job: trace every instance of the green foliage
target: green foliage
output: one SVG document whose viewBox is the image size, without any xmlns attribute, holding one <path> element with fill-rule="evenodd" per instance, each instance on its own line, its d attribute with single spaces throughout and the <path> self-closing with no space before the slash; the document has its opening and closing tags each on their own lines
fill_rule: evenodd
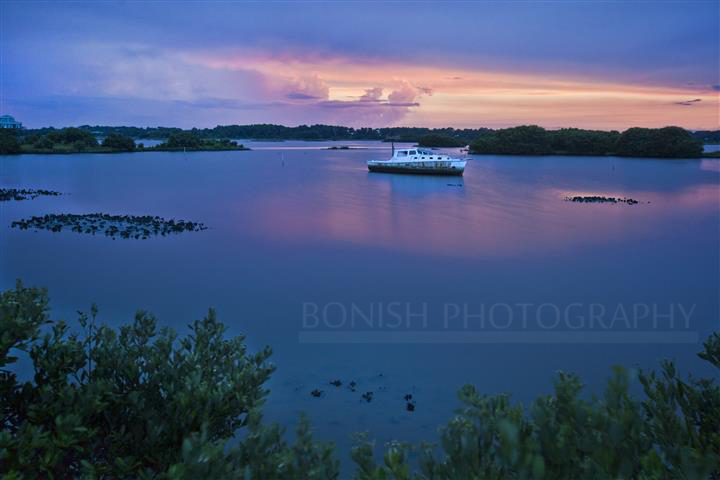
<svg viewBox="0 0 720 480">
<path fill-rule="evenodd" d="M 541 127 L 533 125 L 496 130 L 494 132 L 479 136 L 469 149 L 473 153 L 503 154 L 544 155 L 552 153 L 550 146 L 550 137 L 547 131 Z"/>
<path fill-rule="evenodd" d="M 720 144 L 720 130 L 716 130 L 714 131 L 697 131 L 691 132 L 692 137 L 699 140 L 704 143 L 711 144 Z"/>
<path fill-rule="evenodd" d="M 135 149 L 135 144 L 134 140 L 130 137 L 121 134 L 115 133 L 111 133 L 103 139 L 102 146 L 110 148 L 114 150 L 123 151 L 131 151 Z"/>
<path fill-rule="evenodd" d="M 570 155 L 605 155 L 614 151 L 615 147 L 620 136 L 619 132 L 615 131 L 610 132 L 578 129 L 574 128 L 568 128 L 548 132 L 550 139 L 550 147 L 554 153 Z"/>
<path fill-rule="evenodd" d="M 35 148 L 42 149 L 51 149 L 55 146 L 52 140 L 46 136 L 42 136 L 44 137 L 39 137 L 36 141 L 32 143 Z"/>
<path fill-rule="evenodd" d="M 480 136 L 470 146 L 471 153 L 490 154 L 543 155 L 551 154 L 568 155 L 617 155 L 624 156 L 692 158 L 700 156 L 702 149 L 701 142 L 693 138 L 690 133 L 678 127 L 667 127 L 659 129 L 632 128 L 622 133 L 576 129 L 572 128 L 549 131 L 537 126 L 522 126 L 498 130 Z"/>
<path fill-rule="evenodd" d="M 177 132 L 170 135 L 165 145 L 170 148 L 191 148 L 191 149 L 200 147 L 202 144 L 202 140 L 196 133 L 192 132 Z"/>
<path fill-rule="evenodd" d="M 2 429 L 0 433 L 0 471 L 8 478 L 72 478 L 81 476 L 111 478 L 197 478 L 225 471 L 227 478 L 245 478 L 243 473 L 266 472 L 286 472 L 277 478 L 332 478 L 338 464 L 329 457 L 332 447 L 313 444 L 306 422 L 301 423 L 296 445 L 287 446 L 278 428 L 261 426 L 257 411 L 268 392 L 262 387 L 274 369 L 267 361 L 271 351 L 267 348 L 256 354 L 248 354 L 242 337 L 225 339 L 225 328 L 211 309 L 206 317 L 190 325 L 190 333 L 182 339 L 168 328 L 158 329 L 154 316 L 138 311 L 133 323 L 116 330 L 96 324 L 97 308 L 93 306 L 89 315 L 81 313 L 79 321 L 83 334 L 71 333 L 65 322 L 48 322 L 46 292 L 17 285 L 14 291 L 3 292 L 0 298 L 0 404 L 2 408 Z M 31 381 L 21 381 L 5 367 L 17 361 L 20 355 L 32 362 L 35 373 Z M 224 443 L 240 430 L 248 433 L 238 446 L 228 449 Z"/>
<path fill-rule="evenodd" d="M 16 136 L 14 132 L 10 129 L 6 129 L 2 128 L 4 129 L 0 129 L 0 154 L 13 154 L 20 153 L 21 148 Z"/>
<path fill-rule="evenodd" d="M 133 323 L 116 330 L 97 324 L 97 307 L 79 315 L 80 333 L 72 333 L 65 322 L 51 322 L 47 315 L 47 292 L 17 284 L 16 289 L 0 293 L 0 472 L 7 478 L 126 478 L 184 480 L 200 478 L 227 479 L 337 479 L 340 473 L 332 445 L 314 442 L 307 419 L 301 418 L 293 443 L 288 443 L 282 427 L 263 424 L 260 409 L 268 392 L 263 387 L 275 367 L 268 363 L 269 349 L 248 355 L 242 337 L 227 339 L 224 325 L 217 320 L 213 311 L 190 326 L 190 333 L 181 339 L 169 328 L 158 329 L 154 316 L 138 311 Z M 713 379 L 680 379 L 672 362 L 663 362 L 661 374 L 615 368 L 601 397 L 588 397 L 578 376 L 560 373 L 555 377 L 553 394 L 539 397 L 528 407 L 513 405 L 507 395 L 482 395 L 471 385 L 459 391 L 460 410 L 440 431 L 440 444 L 414 446 L 393 441 L 385 447 L 381 465 L 374 461 L 374 445 L 364 435 L 351 453 L 356 465 L 354 477 L 359 480 L 462 479 L 583 479 L 686 480 L 720 478 L 720 388 Z M 720 370 L 720 336 L 716 332 L 707 341 L 699 356 Z M 35 375 L 23 382 L 8 367 L 19 361 L 31 361 Z M 637 378 L 645 391 L 643 399 L 635 399 L 627 392 Z M 409 460 L 416 452 L 417 465 Z"/>
<path fill-rule="evenodd" d="M 186 132 L 193 132 L 203 139 L 221 139 L 225 138 L 282 140 L 286 139 L 309 140 L 383 140 L 394 139 L 398 141 L 417 142 L 423 135 L 434 134 L 461 139 L 467 144 L 484 132 L 489 130 L 485 128 L 471 129 L 439 128 L 435 129 L 420 127 L 355 128 L 342 126 L 328 125 L 301 125 L 293 127 L 270 124 L 254 124 L 252 125 L 219 125 L 213 128 L 193 129 Z M 167 127 L 149 127 L 145 128 L 122 126 L 94 126 L 84 125 L 79 128 L 105 137 L 111 133 L 117 133 L 136 138 L 161 139 L 168 139 L 172 134 L 183 132 L 183 129 Z M 28 131 L 35 134 L 44 135 L 56 130 L 52 128 L 43 128 Z"/>
<path fill-rule="evenodd" d="M 418 145 L 422 147 L 462 147 L 468 144 L 467 142 L 460 139 L 444 135 L 434 134 L 428 134 L 422 136 L 418 141 Z"/>
<path fill-rule="evenodd" d="M 47 138 L 51 140 L 55 144 L 73 145 L 76 147 L 81 145 L 85 147 L 95 147 L 99 145 L 95 137 L 89 131 L 78 128 L 70 127 L 59 130 L 54 130 L 47 134 Z"/>
<path fill-rule="evenodd" d="M 521 405 L 512 406 L 506 395 L 492 396 L 480 395 L 473 386 L 464 386 L 458 395 L 463 406 L 442 430 L 440 446 L 422 445 L 418 448 L 419 472 L 411 474 L 408 459 L 411 446 L 394 443 L 386 447 L 383 466 L 373 461 L 373 444 L 363 437 L 352 453 L 358 469 L 354 478 L 362 480 L 407 479 L 548 479 L 636 479 L 641 480 L 720 479 L 720 387 L 711 379 L 681 381 L 672 362 L 664 362 L 662 379 L 651 373 L 638 373 L 615 367 L 602 398 L 585 399 L 581 394 L 582 384 L 577 376 L 561 373 L 555 378 L 555 393 L 535 400 L 527 410 Z M 700 356 L 720 369 L 720 334 L 711 335 Z M 644 388 L 646 400 L 635 400 L 628 393 L 630 383 L 637 376 Z"/>
<path fill-rule="evenodd" d="M 689 132 L 679 127 L 665 127 L 659 129 L 637 128 L 631 128 L 622 133 L 618 141 L 616 151 L 618 155 L 627 156 L 650 157 L 662 157 L 685 158 L 699 157 L 703 152 L 702 142 L 692 137 Z"/>
<path fill-rule="evenodd" d="M 172 133 L 166 142 L 151 148 L 153 150 L 236 150 L 245 149 L 242 145 L 238 145 L 237 142 L 226 139 L 205 139 L 201 137 L 196 129 L 191 130 L 193 131 Z"/>
</svg>

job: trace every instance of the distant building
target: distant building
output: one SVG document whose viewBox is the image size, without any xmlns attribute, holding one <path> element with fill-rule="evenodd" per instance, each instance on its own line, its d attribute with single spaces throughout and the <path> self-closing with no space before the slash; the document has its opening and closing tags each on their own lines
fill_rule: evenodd
<svg viewBox="0 0 720 480">
<path fill-rule="evenodd" d="M 15 120 L 13 116 L 7 115 L 2 115 L 0 118 L 0 128 L 18 129 L 22 129 L 22 123 Z"/>
</svg>

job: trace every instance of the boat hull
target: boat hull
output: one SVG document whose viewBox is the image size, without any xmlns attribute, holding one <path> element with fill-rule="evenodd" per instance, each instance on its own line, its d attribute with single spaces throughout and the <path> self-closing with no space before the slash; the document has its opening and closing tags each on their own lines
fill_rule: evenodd
<svg viewBox="0 0 720 480">
<path fill-rule="evenodd" d="M 377 162 L 368 162 L 368 169 L 370 172 L 391 173 L 417 174 L 426 175 L 438 175 L 463 176 L 466 161 L 438 162 Z"/>
</svg>

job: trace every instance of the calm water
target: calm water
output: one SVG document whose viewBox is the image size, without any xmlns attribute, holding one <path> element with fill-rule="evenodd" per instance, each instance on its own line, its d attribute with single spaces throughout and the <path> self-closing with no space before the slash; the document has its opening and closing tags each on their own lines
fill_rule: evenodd
<svg viewBox="0 0 720 480">
<path fill-rule="evenodd" d="M 653 159 L 475 156 L 463 179 L 370 174 L 366 171 L 365 160 L 386 156 L 387 144 L 359 143 L 363 149 L 333 152 L 323 149 L 332 143 L 283 142 L 250 143 L 252 152 L 0 156 L 3 187 L 47 188 L 67 193 L 61 197 L 0 204 L 0 287 L 11 287 L 18 276 L 28 284 L 48 286 L 55 317 L 72 318 L 93 301 L 100 305 L 102 321 L 116 325 L 129 320 L 138 307 L 157 313 L 161 323 L 180 329 L 214 306 L 233 334 L 244 333 L 252 349 L 269 343 L 277 366 L 266 416 L 293 427 L 299 411 L 309 412 L 319 438 L 335 441 L 343 451 L 350 447 L 349 433 L 367 429 L 380 444 L 390 438 L 415 441 L 432 438 L 456 406 L 455 392 L 464 383 L 474 383 L 485 393 L 510 392 L 516 400 L 526 401 L 551 390 L 551 377 L 559 369 L 579 372 L 591 392 L 599 392 L 612 364 L 653 368 L 661 358 L 676 358 L 681 370 L 709 375 L 695 355 L 701 340 L 719 326 L 720 161 Z M 203 222 L 211 228 L 204 232 L 138 241 L 62 233 L 19 231 L 8 227 L 13 220 L 48 212 L 148 214 Z M 400 330 L 400 343 L 300 343 L 300 333 L 310 331 L 315 337 L 302 338 L 333 340 L 325 333 L 340 330 L 350 342 L 360 342 L 365 331 L 381 342 L 399 338 L 383 335 Z M 633 206 L 571 203 L 563 200 L 566 194 L 629 196 L 642 202 Z M 633 325 L 634 304 L 655 305 L 661 314 L 674 307 L 675 324 L 661 317 L 657 329 L 646 316 Z M 468 330 L 463 330 L 462 313 L 445 323 L 448 304 L 477 316 L 483 305 L 496 307 L 492 325 L 468 316 Z M 411 326 L 393 330 L 378 315 L 393 301 Z M 507 332 L 505 341 L 477 341 L 465 332 Z M 372 328 L 360 319 L 353 328 L 348 318 L 353 304 L 367 316 L 374 315 Z M 321 325 L 311 330 L 302 310 L 317 306 Z M 609 313 L 591 326 L 588 320 L 591 303 L 604 307 Z M 596 343 L 609 330 L 635 343 Z M 328 385 L 335 378 L 359 383 L 355 393 Z M 570 307 L 574 323 L 568 325 L 553 310 Z M 405 411 L 404 394 L 412 393 L 418 404 L 412 413 Z M 442 332 L 422 338 L 426 343 L 407 343 L 415 332 Z M 619 305 L 630 319 L 611 322 Z M 522 325 L 520 303 L 532 304 Z M 659 331 L 663 336 L 648 341 L 642 332 Z M 692 312 L 687 325 L 676 305 Z M 364 391 L 376 392 L 371 403 L 361 400 Z M 314 399 L 308 392 L 318 387 L 326 393 Z M 576 337 L 557 343 L 565 331 Z"/>
</svg>

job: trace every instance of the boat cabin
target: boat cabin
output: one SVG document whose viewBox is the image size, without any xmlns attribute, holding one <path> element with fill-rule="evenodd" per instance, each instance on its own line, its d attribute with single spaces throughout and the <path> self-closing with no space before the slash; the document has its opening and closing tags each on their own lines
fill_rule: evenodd
<svg viewBox="0 0 720 480">
<path fill-rule="evenodd" d="M 418 148 L 414 148 L 410 149 L 399 149 L 394 152 L 393 159 L 408 160 L 436 160 L 447 159 L 447 155 L 442 155 L 438 153 L 428 149 Z"/>
</svg>

